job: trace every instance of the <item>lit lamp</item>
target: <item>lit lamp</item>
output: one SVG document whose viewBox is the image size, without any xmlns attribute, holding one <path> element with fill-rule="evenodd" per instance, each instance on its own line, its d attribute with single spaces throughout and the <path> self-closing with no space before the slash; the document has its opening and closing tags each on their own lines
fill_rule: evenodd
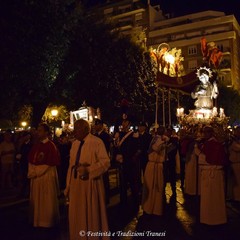
<svg viewBox="0 0 240 240">
<path fill-rule="evenodd" d="M 21 126 L 22 126 L 24 130 L 27 125 L 27 123 L 28 122 L 25 121 L 21 122 Z"/>
<path fill-rule="evenodd" d="M 53 136 L 55 139 L 55 119 L 58 114 L 58 110 L 56 109 L 52 109 L 51 112 L 51 114 L 53 118 L 54 124 L 54 129 Z"/>
<path fill-rule="evenodd" d="M 184 116 L 184 108 L 177 108 L 177 117 L 181 117 Z"/>
<path fill-rule="evenodd" d="M 222 108 L 220 108 L 220 113 L 219 114 L 220 118 L 224 118 L 225 116 L 224 109 Z"/>
<path fill-rule="evenodd" d="M 169 52 L 165 53 L 164 57 L 165 57 L 166 62 L 172 64 L 172 66 L 175 62 L 175 57 L 169 53 L 167 53 Z"/>
<path fill-rule="evenodd" d="M 52 109 L 51 111 L 51 115 L 53 116 L 54 119 L 58 114 L 58 110 L 56 109 Z"/>
</svg>

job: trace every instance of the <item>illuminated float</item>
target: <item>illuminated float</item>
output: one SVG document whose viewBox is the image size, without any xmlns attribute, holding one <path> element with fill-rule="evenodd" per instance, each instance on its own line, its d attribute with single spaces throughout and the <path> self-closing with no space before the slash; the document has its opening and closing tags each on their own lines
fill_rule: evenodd
<svg viewBox="0 0 240 240">
<path fill-rule="evenodd" d="M 79 109 L 74 111 L 70 111 L 70 125 L 68 127 L 73 130 L 74 122 L 79 119 L 83 119 L 89 122 L 89 124 L 92 124 L 96 118 L 101 119 L 101 113 L 99 108 L 96 109 L 90 106 L 87 106 L 86 102 L 84 101 L 82 105 Z"/>
<path fill-rule="evenodd" d="M 214 107 L 214 100 L 217 99 L 219 93 L 217 83 L 215 80 L 212 83 L 213 70 L 216 76 L 216 74 L 222 58 L 222 53 L 216 46 L 214 42 L 207 43 L 204 37 L 201 40 L 201 46 L 203 57 L 203 67 L 199 67 L 196 72 L 199 83 L 191 93 L 191 98 L 196 99 L 194 104 L 196 109 L 189 111 L 189 115 L 184 113 L 184 108 L 181 107 L 177 108 L 177 116 L 180 127 L 185 130 L 192 135 L 198 136 L 200 133 L 201 128 L 205 125 L 211 125 L 214 129 L 216 137 L 223 142 L 227 138 L 229 117 L 226 116 L 223 108 L 217 108 L 215 103 Z"/>
<path fill-rule="evenodd" d="M 173 53 L 168 44 L 164 43 L 159 45 L 158 49 L 152 49 L 151 54 L 153 61 L 155 64 L 154 72 L 156 73 L 156 104 L 155 125 L 158 125 L 158 100 L 159 102 L 158 91 L 162 92 L 162 117 L 163 125 L 165 125 L 165 99 L 168 99 L 168 104 L 169 116 L 168 125 L 171 126 L 171 91 L 177 94 L 178 107 L 177 108 L 177 118 L 180 128 L 184 128 L 192 133 L 198 132 L 202 127 L 204 125 L 212 125 L 219 136 L 223 136 L 226 132 L 228 126 L 229 118 L 225 116 L 223 108 L 217 108 L 216 100 L 219 94 L 218 91 L 217 81 L 219 68 L 222 58 L 222 53 L 218 48 L 214 42 L 207 43 L 206 38 L 202 36 L 201 41 L 201 47 L 203 59 L 202 65 L 192 72 L 185 74 L 182 65 L 183 58 L 181 56 L 181 51 L 177 51 L 176 48 Z M 186 114 L 183 107 L 181 105 L 179 99 L 179 95 L 189 95 L 189 93 L 194 100 L 195 98 L 195 109 L 191 110 Z M 165 57 L 169 56 L 169 52 L 176 59 L 177 56 L 178 61 L 170 61 Z"/>
<path fill-rule="evenodd" d="M 212 84 L 210 80 L 212 76 L 212 70 L 205 66 L 197 69 L 196 74 L 200 82 L 191 94 L 192 99 L 196 99 L 194 104 L 196 108 L 194 110 L 190 110 L 188 115 L 184 113 L 184 108 L 177 108 L 177 116 L 179 124 L 181 128 L 187 130 L 187 132 L 196 135 L 198 135 L 201 129 L 205 125 L 211 125 L 215 132 L 216 137 L 221 141 L 223 141 L 227 138 L 229 117 L 226 116 L 223 108 L 218 108 L 214 105 L 214 101 L 218 96 L 219 92 L 218 91 L 218 86 L 215 80 Z"/>
</svg>

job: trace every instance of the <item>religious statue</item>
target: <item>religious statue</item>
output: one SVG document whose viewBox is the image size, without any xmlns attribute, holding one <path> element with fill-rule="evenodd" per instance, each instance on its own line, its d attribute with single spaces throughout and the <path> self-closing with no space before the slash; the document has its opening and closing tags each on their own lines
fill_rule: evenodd
<svg viewBox="0 0 240 240">
<path fill-rule="evenodd" d="M 195 91 L 191 93 L 191 95 L 193 99 L 198 99 L 195 101 L 195 105 L 197 109 L 202 109 L 200 108 L 208 109 L 212 109 L 213 107 L 213 99 L 216 99 L 218 95 L 218 88 L 216 82 L 215 82 L 212 84 L 209 80 L 212 76 L 212 71 L 208 68 L 204 67 L 200 67 L 197 71 L 197 77 L 199 78 L 200 82 L 200 84 L 196 87 Z"/>
<path fill-rule="evenodd" d="M 223 54 L 218 47 L 215 42 L 209 42 L 208 44 L 205 37 L 202 37 L 201 40 L 201 48 L 203 57 L 203 61 L 211 67 L 214 67 L 215 69 L 219 68 L 220 62 L 221 64 Z"/>
</svg>

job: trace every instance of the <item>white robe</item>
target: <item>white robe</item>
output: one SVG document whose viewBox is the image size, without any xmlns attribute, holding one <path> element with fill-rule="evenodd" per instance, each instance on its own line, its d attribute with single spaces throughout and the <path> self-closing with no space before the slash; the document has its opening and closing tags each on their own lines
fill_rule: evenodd
<svg viewBox="0 0 240 240">
<path fill-rule="evenodd" d="M 198 169 L 198 179 L 196 174 L 197 170 L 197 157 L 194 152 L 193 152 L 190 157 L 189 161 L 186 161 L 185 166 L 185 179 L 184 192 L 187 194 L 192 195 L 196 195 L 196 186 L 198 180 L 198 195 L 200 192 L 200 169 Z"/>
<path fill-rule="evenodd" d="M 210 225 L 214 225 L 225 224 L 227 221 L 226 206 L 225 202 L 224 183 L 224 172 L 222 166 L 212 165 L 208 164 L 205 159 L 205 156 L 202 152 L 199 156 L 199 163 L 201 166 L 201 174 L 200 178 L 201 184 L 200 209 L 200 222 L 206 224 Z"/>
<path fill-rule="evenodd" d="M 231 173 L 228 180 L 231 181 L 231 186 L 230 184 L 228 185 L 232 188 L 229 190 L 232 200 L 239 201 L 240 201 L 240 142 L 234 141 L 233 142 L 229 148 L 229 152 L 230 154 L 229 159 L 231 163 L 230 169 Z"/>
<path fill-rule="evenodd" d="M 30 220 L 34 227 L 52 227 L 59 223 L 60 218 L 59 211 L 59 205 L 58 201 L 59 189 L 57 171 L 55 166 L 41 165 L 37 165 L 29 164 L 28 177 L 31 178 L 30 189 Z"/>
<path fill-rule="evenodd" d="M 142 207 L 145 212 L 149 214 L 160 215 L 164 214 L 163 213 L 163 201 L 164 187 L 163 168 L 163 164 L 161 163 L 152 162 L 148 162 L 145 170 L 144 179 L 144 185 L 143 194 Z"/>
<path fill-rule="evenodd" d="M 83 140 L 85 141 L 82 148 L 80 158 L 80 164 L 88 164 L 89 180 L 81 180 L 79 174 L 75 180 L 72 168 L 75 164 L 76 156 L 80 142 L 77 140 L 73 142 L 70 154 L 70 161 L 67 178 L 66 188 L 69 193 L 69 224 L 70 240 L 85 239 L 109 239 L 109 236 L 100 237 L 97 236 L 93 237 L 87 236 L 87 232 L 99 232 L 103 233 L 108 231 L 108 225 L 105 202 L 105 198 L 104 187 L 102 178 L 102 174 L 107 171 L 110 165 L 110 160 L 105 148 L 104 144 L 101 139 L 90 134 Z"/>
<path fill-rule="evenodd" d="M 148 214 L 161 215 L 163 214 L 163 198 L 165 193 L 164 188 L 163 165 L 164 160 L 165 162 L 166 152 L 166 147 L 165 142 L 167 141 L 167 137 L 165 140 L 159 136 L 154 140 L 156 140 L 150 147 L 151 151 L 148 156 L 149 160 L 146 167 L 144 175 L 143 193 L 142 202 L 142 207 L 144 211 Z"/>
</svg>

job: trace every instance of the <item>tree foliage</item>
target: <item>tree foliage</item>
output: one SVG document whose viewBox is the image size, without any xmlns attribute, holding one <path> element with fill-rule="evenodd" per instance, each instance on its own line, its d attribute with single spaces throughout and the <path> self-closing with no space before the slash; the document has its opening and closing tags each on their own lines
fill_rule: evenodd
<svg viewBox="0 0 240 240">
<path fill-rule="evenodd" d="M 74 22 L 78 15 L 77 9 L 72 10 L 72 5 L 75 1 L 67 0 L 61 0 L 57 1 L 49 0 L 44 0 L 40 1 L 34 0 L 7 0 L 2 4 L 1 13 L 2 18 L 1 25 L 1 47 L 2 51 L 1 58 L 1 72 L 0 79 L 4 90 L 1 95 L 1 118 L 13 118 L 17 116 L 17 111 L 23 104 L 31 104 L 33 108 L 33 123 L 40 120 L 51 98 L 52 91 L 59 68 L 68 48 L 69 40 L 69 34 L 74 26 Z"/>
<path fill-rule="evenodd" d="M 148 105 L 149 101 L 147 99 L 150 95 L 151 87 L 153 78 L 148 54 L 144 54 L 142 49 L 135 45 L 127 38 L 121 36 L 115 32 L 111 32 L 112 26 L 100 24 L 96 24 L 95 19 L 85 17 L 84 21 L 80 22 L 72 43 L 67 57 L 64 62 L 62 69 L 57 80 L 60 82 L 64 79 L 68 79 L 68 84 L 71 94 L 73 103 L 75 103 L 75 107 L 79 107 L 82 102 L 86 100 L 88 104 L 94 107 L 100 107 L 106 118 L 110 119 L 114 113 L 118 104 L 122 98 L 125 98 L 136 107 L 144 110 L 148 109 Z M 69 72 L 65 70 L 70 70 Z"/>
<path fill-rule="evenodd" d="M 61 121 L 69 121 L 70 114 L 66 107 L 62 105 L 59 106 L 53 105 L 50 104 L 46 109 L 42 118 L 43 121 L 49 123 L 56 122 L 60 123 L 61 126 Z M 51 112 L 53 109 L 58 111 L 56 112 L 58 112 L 56 116 L 52 116 L 52 112 Z"/>
<path fill-rule="evenodd" d="M 240 100 L 240 96 L 237 90 L 232 89 L 222 85 L 221 86 L 220 84 L 219 89 L 218 104 L 217 102 L 218 107 L 220 107 L 224 109 L 225 113 L 226 116 L 230 117 L 230 124 L 235 124 L 233 123 L 237 122 L 239 123 L 240 117 L 240 106 L 239 104 Z"/>
<path fill-rule="evenodd" d="M 11 0 L 4 3 L 2 10 L 3 17 L 2 22 L 1 47 L 3 51 L 1 55 L 1 83 L 4 90 L 0 96 L 1 103 L 0 110 L 1 118 L 17 118 L 17 111 L 24 105 L 31 105 L 33 110 L 32 115 L 32 122 L 36 125 L 42 117 L 49 103 L 58 104 L 64 104 L 70 109 L 77 109 L 84 100 L 93 107 L 100 107 L 104 116 L 109 119 L 113 116 L 116 107 L 122 98 L 127 98 L 130 103 L 143 111 L 147 109 L 151 98 L 151 89 L 152 83 L 151 66 L 148 60 L 148 54 L 144 55 L 142 50 L 125 37 L 121 37 L 116 31 L 112 31 L 112 26 L 100 23 L 99 19 L 89 17 L 74 0 L 24 0 Z"/>
</svg>

